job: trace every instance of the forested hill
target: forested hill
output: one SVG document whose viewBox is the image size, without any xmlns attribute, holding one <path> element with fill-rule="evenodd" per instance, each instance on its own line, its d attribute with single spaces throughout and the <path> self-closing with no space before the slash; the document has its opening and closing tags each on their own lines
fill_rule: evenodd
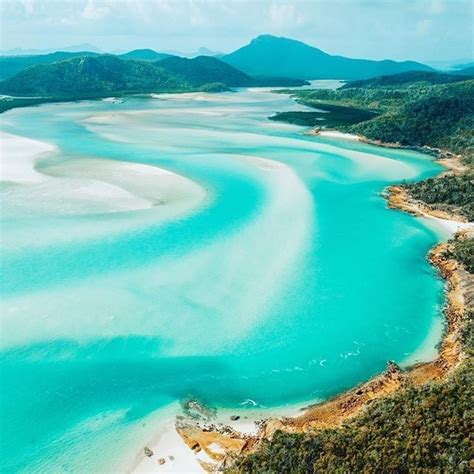
<svg viewBox="0 0 474 474">
<path fill-rule="evenodd" d="M 26 69 L 14 76 L 0 83 L 0 94 L 16 96 L 65 96 L 114 94 L 120 92 L 175 91 L 191 87 L 184 81 L 159 68 L 152 62 L 129 60 L 124 60 L 112 55 L 102 55 L 95 57 L 79 57 L 53 63 L 34 66 Z"/>
<path fill-rule="evenodd" d="M 191 85 L 197 87 L 212 83 L 223 83 L 231 87 L 241 87 L 255 85 L 256 81 L 248 75 L 233 67 L 215 58 L 206 56 L 199 56 L 193 59 L 177 57 L 171 57 L 161 60 L 157 66 L 163 70 L 181 78 Z"/>
<path fill-rule="evenodd" d="M 388 74 L 392 74 L 414 70 L 433 71 L 430 67 L 420 63 L 412 61 L 397 62 L 390 60 L 377 61 L 373 60 L 348 58 L 347 57 L 331 55 L 317 48 L 296 40 L 268 35 L 262 35 L 254 39 L 247 45 L 220 58 L 250 75 L 265 75 L 291 77 L 306 79 L 363 79 Z"/>
<path fill-rule="evenodd" d="M 369 79 L 346 82 L 340 89 L 346 89 L 364 87 L 362 88 L 385 87 L 393 87 L 395 88 L 407 85 L 412 85 L 420 83 L 431 84 L 441 84 L 459 82 L 474 78 L 474 70 L 472 75 L 466 73 L 462 75 L 458 75 L 450 73 L 443 73 L 431 71 L 411 71 L 402 73 L 390 75 L 385 75 Z"/>
<path fill-rule="evenodd" d="M 89 98 L 130 93 L 191 91 L 201 89 L 208 91 L 219 91 L 226 90 L 230 87 L 242 87 L 266 85 L 261 79 L 256 79 L 215 58 L 201 56 L 193 59 L 187 59 L 175 57 L 168 57 L 160 61 L 122 59 L 112 55 L 76 57 L 48 64 L 42 64 L 30 67 L 10 78 L 0 82 L 0 94 L 21 97 L 54 97 Z M 306 82 L 292 79 L 273 79 L 272 85 L 302 85 Z"/>
<path fill-rule="evenodd" d="M 76 57 L 87 56 L 98 56 L 98 53 L 85 51 L 83 52 L 65 52 L 60 51 L 48 54 L 25 56 L 10 56 L 0 57 L 0 80 L 3 80 L 13 76 L 29 67 L 41 64 L 51 64 L 51 63 Z"/>
<path fill-rule="evenodd" d="M 408 146 L 428 146 L 462 154 L 468 157 L 472 155 L 474 148 L 474 79 L 438 73 L 407 73 L 393 76 L 385 76 L 365 81 L 354 81 L 337 90 L 311 89 L 289 91 L 298 102 L 311 107 L 330 111 L 334 107 L 345 107 L 348 112 L 355 108 L 377 113 L 356 124 L 345 123 L 337 128 L 350 132 L 359 134 L 371 139 Z M 312 126 L 311 111 L 299 113 L 300 125 L 305 113 L 308 114 L 308 126 Z M 319 123 L 323 127 L 327 126 L 324 120 Z M 332 121 L 329 113 L 326 122 Z"/>
</svg>

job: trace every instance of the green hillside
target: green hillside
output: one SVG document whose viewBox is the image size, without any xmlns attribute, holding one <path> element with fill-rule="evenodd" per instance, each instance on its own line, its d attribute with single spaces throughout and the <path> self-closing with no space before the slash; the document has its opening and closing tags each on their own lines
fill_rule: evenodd
<svg viewBox="0 0 474 474">
<path fill-rule="evenodd" d="M 150 49 L 136 49 L 138 50 L 133 50 L 118 56 L 122 59 L 132 59 L 139 60 L 154 61 L 158 61 L 171 56 L 170 54 L 164 53 L 160 53 Z"/>
<path fill-rule="evenodd" d="M 369 79 L 349 82 L 343 85 L 340 89 L 345 89 L 361 87 L 367 88 L 378 87 L 399 87 L 405 85 L 412 85 L 421 83 L 430 84 L 441 84 L 465 81 L 470 78 L 465 74 L 460 76 L 455 74 L 430 71 L 411 71 L 392 75 L 386 75 Z"/>
<path fill-rule="evenodd" d="M 10 56 L 0 57 L 0 81 L 13 76 L 23 70 L 31 66 L 42 64 L 50 64 L 54 62 L 81 56 L 98 56 L 98 53 L 92 52 L 63 52 L 59 51 L 54 53 L 41 55 L 21 56 Z"/>
<path fill-rule="evenodd" d="M 157 67 L 155 63 L 143 61 L 124 60 L 111 55 L 104 55 L 96 57 L 79 57 L 53 63 L 31 67 L 0 83 L 0 93 L 5 95 L 28 96 L 53 96 L 85 95 L 98 96 L 107 94 L 160 91 L 171 91 L 187 89 L 191 86 L 182 80 Z"/>
<path fill-rule="evenodd" d="M 192 59 L 177 57 L 172 57 L 166 58 L 159 62 L 158 66 L 165 71 L 181 79 L 194 87 L 199 87 L 205 84 L 218 82 L 226 84 L 231 87 L 241 87 L 250 86 L 255 83 L 253 78 L 233 67 L 213 57 L 205 56 L 199 56 Z"/>
<path fill-rule="evenodd" d="M 425 65 L 411 61 L 397 62 L 388 60 L 378 61 L 355 59 L 330 55 L 316 48 L 295 40 L 267 35 L 263 35 L 254 39 L 247 45 L 229 54 L 222 56 L 222 60 L 253 76 L 263 75 L 309 79 L 363 79 L 388 74 L 393 74 L 413 70 L 423 70 L 428 71 L 433 69 Z"/>
<path fill-rule="evenodd" d="M 190 59 L 173 56 L 160 61 L 159 67 L 181 78 L 194 86 L 199 87 L 212 82 L 217 82 L 225 84 L 230 87 L 295 87 L 308 84 L 306 81 L 298 79 L 281 77 L 252 77 L 217 58 L 209 56 L 200 56 Z"/>
</svg>

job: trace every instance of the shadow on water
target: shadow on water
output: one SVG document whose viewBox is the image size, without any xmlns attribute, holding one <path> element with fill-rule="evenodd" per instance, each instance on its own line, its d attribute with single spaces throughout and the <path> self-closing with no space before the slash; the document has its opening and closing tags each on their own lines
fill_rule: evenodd
<svg viewBox="0 0 474 474">
<path fill-rule="evenodd" d="M 88 419 L 92 419 L 102 413 L 124 411 L 122 424 L 126 425 L 146 418 L 150 413 L 177 400 L 198 399 L 208 403 L 207 396 L 212 394 L 213 380 L 226 379 L 226 396 L 235 400 L 244 399 L 245 395 L 236 382 L 233 387 L 231 371 L 223 359 L 216 357 L 160 357 L 162 341 L 153 337 L 138 337 L 130 336 L 96 340 L 83 344 L 69 340 L 58 340 L 10 349 L 2 352 L 1 373 L 3 390 L 0 397 L 2 425 L 1 450 L 4 454 L 2 471 L 14 472 L 16 467 L 27 465 L 46 451 L 60 449 L 62 434 Z M 204 391 L 199 387 L 208 387 Z"/>
</svg>

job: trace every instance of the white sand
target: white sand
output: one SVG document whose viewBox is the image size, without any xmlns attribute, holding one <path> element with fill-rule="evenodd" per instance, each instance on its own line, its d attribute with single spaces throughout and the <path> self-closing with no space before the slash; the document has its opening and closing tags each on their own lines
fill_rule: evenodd
<svg viewBox="0 0 474 474">
<path fill-rule="evenodd" d="M 453 235 L 457 232 L 465 230 L 474 230 L 474 224 L 472 223 L 460 222 L 452 220 L 437 218 L 438 217 L 427 216 L 427 218 L 446 230 L 449 234 Z"/>
<path fill-rule="evenodd" d="M 453 237 L 457 232 L 462 231 L 466 231 L 474 232 L 474 223 L 459 222 L 454 220 L 443 219 L 424 214 L 421 218 L 425 223 L 429 227 L 435 230 L 441 236 L 443 240 L 447 240 Z"/>
<path fill-rule="evenodd" d="M 180 213 L 195 207 L 205 199 L 206 192 L 201 186 L 186 178 L 171 172 L 153 166 L 102 159 L 79 158 L 46 165 L 41 163 L 41 158 L 54 152 L 59 153 L 55 146 L 26 138 L 5 133 L 0 133 L 1 149 L 1 181 L 12 184 L 5 188 L 2 194 L 2 211 L 6 216 L 71 215 L 80 215 L 159 208 L 173 209 L 173 213 Z"/>
<path fill-rule="evenodd" d="M 174 425 L 174 421 L 169 421 L 164 426 L 156 442 L 152 443 L 148 446 L 153 452 L 153 456 L 147 457 L 143 452 L 143 457 L 132 471 L 134 473 L 176 472 L 184 473 L 205 472 L 198 461 L 198 458 L 191 449 L 189 449 L 177 432 Z M 159 459 L 165 459 L 165 464 L 159 464 Z M 206 458 L 201 460 L 207 461 Z"/>
<path fill-rule="evenodd" d="M 357 135 L 340 132 L 336 131 L 328 130 L 323 130 L 319 132 L 320 136 L 333 138 L 344 139 L 359 141 L 360 137 Z"/>
<path fill-rule="evenodd" d="M 19 183 L 27 183 L 44 181 L 44 177 L 35 170 L 36 163 L 42 156 L 55 150 L 54 146 L 46 143 L 6 133 L 0 131 L 0 181 L 5 181 Z"/>
</svg>

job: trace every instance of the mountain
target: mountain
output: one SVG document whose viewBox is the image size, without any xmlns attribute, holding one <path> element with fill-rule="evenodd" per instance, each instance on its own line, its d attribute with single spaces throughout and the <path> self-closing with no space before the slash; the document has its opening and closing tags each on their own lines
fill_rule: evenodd
<svg viewBox="0 0 474 474">
<path fill-rule="evenodd" d="M 99 49 L 93 45 L 89 43 L 82 43 L 84 44 L 73 45 L 65 47 L 53 49 L 29 49 L 17 48 L 6 50 L 0 51 L 0 56 L 23 56 L 40 55 L 44 55 L 52 53 L 59 51 L 64 52 L 82 52 L 86 51 L 91 52 L 100 53 Z"/>
<path fill-rule="evenodd" d="M 203 56 L 192 59 L 168 57 L 159 61 L 125 59 L 112 55 L 91 55 L 71 58 L 48 64 L 38 64 L 27 68 L 0 83 L 0 94 L 19 97 L 59 97 L 88 98 L 129 93 L 192 91 L 198 89 L 213 92 L 225 91 L 230 87 L 242 87 L 268 85 L 260 80 L 253 78 L 231 66 L 215 58 Z M 269 78 L 266 82 L 272 82 L 272 85 L 302 85 L 304 81 Z"/>
<path fill-rule="evenodd" d="M 230 65 L 213 57 L 205 56 L 200 56 L 191 59 L 176 57 L 168 57 L 159 62 L 159 67 L 168 72 L 181 78 L 193 86 L 198 87 L 205 84 L 219 82 L 231 87 L 243 87 L 255 85 L 255 80 L 249 76 Z"/>
<path fill-rule="evenodd" d="M 12 48 L 14 49 L 5 50 L 1 50 L 0 52 L 0 56 L 19 56 L 32 55 L 45 54 L 50 52 L 48 51 L 37 49 Z"/>
<path fill-rule="evenodd" d="M 167 91 L 173 91 L 189 89 L 189 84 L 156 66 L 157 63 L 145 61 L 125 60 L 112 55 L 102 55 L 94 57 L 88 56 L 77 57 L 48 64 L 42 64 L 30 67 L 20 72 L 14 76 L 0 83 L 0 93 L 5 95 L 22 96 L 86 96 L 90 97 L 121 93 Z"/>
<path fill-rule="evenodd" d="M 392 75 L 386 75 L 369 79 L 348 82 L 341 87 L 341 89 L 346 89 L 360 87 L 370 88 L 377 87 L 399 87 L 405 85 L 410 85 L 419 83 L 434 84 L 444 84 L 464 81 L 469 78 L 468 72 L 461 74 L 462 70 L 455 73 L 446 73 L 426 71 L 411 71 Z"/>
<path fill-rule="evenodd" d="M 214 56 L 214 57 L 223 55 L 223 53 L 219 51 L 215 51 L 211 50 L 208 48 L 204 47 L 200 47 L 198 51 L 195 53 L 193 53 L 193 57 L 196 56 Z"/>
<path fill-rule="evenodd" d="M 203 56 L 199 56 L 191 59 L 178 57 L 171 57 L 163 59 L 159 63 L 159 67 L 183 79 L 183 80 L 196 87 L 211 83 L 222 83 L 230 87 L 276 87 L 280 86 L 293 87 L 307 85 L 306 81 L 298 79 L 279 77 L 262 77 L 258 78 L 252 77 L 247 74 L 215 57 Z"/>
<path fill-rule="evenodd" d="M 47 54 L 26 55 L 8 56 L 0 56 L 0 80 L 6 79 L 31 66 L 41 64 L 48 64 L 63 60 L 81 56 L 97 56 L 101 54 L 91 50 L 83 50 L 79 51 L 59 51 Z M 131 59 L 157 61 L 170 56 L 165 53 L 159 53 L 149 49 L 140 49 L 117 55 L 121 58 L 126 59 Z M 91 45 L 82 45 L 93 47 Z"/>
<path fill-rule="evenodd" d="M 164 53 L 160 53 L 150 49 L 136 49 L 138 50 L 133 50 L 123 54 L 119 54 L 118 56 L 123 59 L 134 59 L 138 60 L 157 61 L 171 56 L 170 54 Z"/>
<path fill-rule="evenodd" d="M 209 56 L 220 57 L 224 54 L 222 52 L 216 51 L 211 50 L 205 47 L 200 47 L 197 51 L 193 52 L 184 52 L 176 50 L 169 50 L 164 52 L 172 56 L 177 56 L 187 58 L 194 58 L 198 56 Z"/>
<path fill-rule="evenodd" d="M 470 61 L 463 63 L 452 66 L 455 69 L 460 69 L 473 68 L 474 66 L 474 61 Z"/>
<path fill-rule="evenodd" d="M 451 71 L 452 74 L 454 74 L 462 76 L 474 76 L 474 65 L 473 65 L 466 67 L 466 68 L 454 71 Z"/>
<path fill-rule="evenodd" d="M 411 61 L 397 62 L 389 60 L 377 61 L 372 60 L 356 59 L 330 55 L 317 48 L 308 45 L 302 42 L 290 39 L 268 35 L 263 35 L 254 39 L 247 45 L 229 54 L 222 56 L 222 60 L 245 72 L 250 75 L 259 76 L 263 75 L 309 79 L 340 79 L 351 80 L 362 79 L 414 70 L 432 71 L 433 69 L 423 64 Z"/>
<path fill-rule="evenodd" d="M 42 64 L 48 64 L 63 60 L 81 56 L 97 56 L 98 53 L 86 51 L 78 52 L 63 52 L 61 51 L 42 55 L 20 56 L 10 56 L 0 57 L 0 80 L 3 80 L 13 76 L 23 70 L 31 66 Z"/>
</svg>

